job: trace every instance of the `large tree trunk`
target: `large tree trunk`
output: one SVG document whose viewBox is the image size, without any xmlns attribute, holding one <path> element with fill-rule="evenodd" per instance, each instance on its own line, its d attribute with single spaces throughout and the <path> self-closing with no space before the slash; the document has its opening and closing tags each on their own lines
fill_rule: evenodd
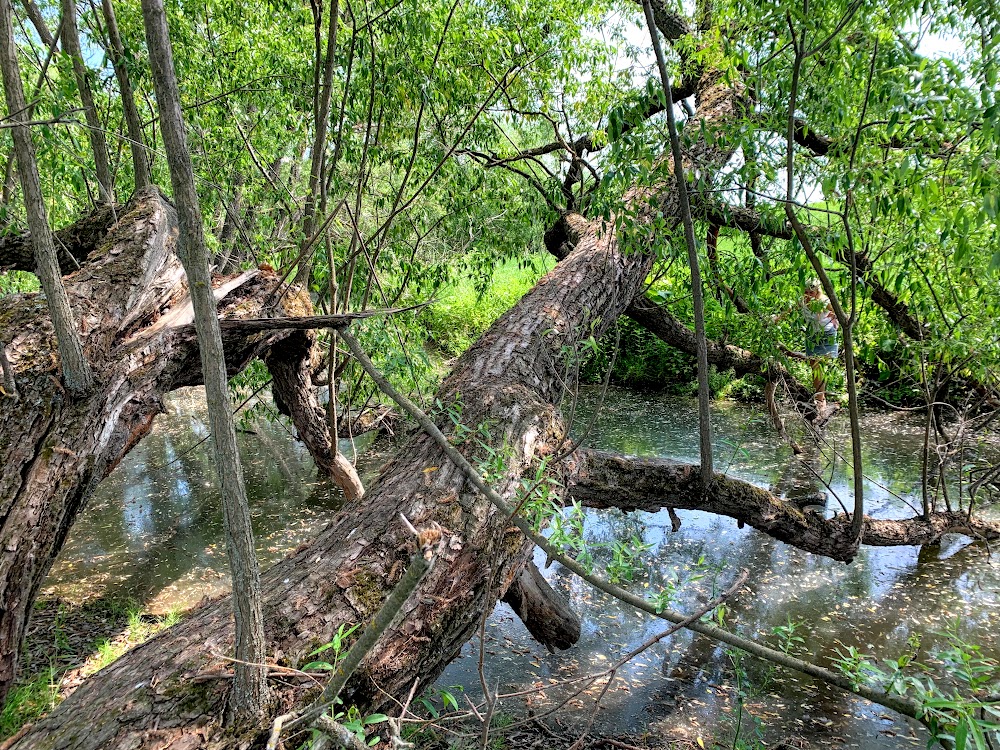
<svg viewBox="0 0 1000 750">
<path fill-rule="evenodd" d="M 71 307 L 86 334 L 85 350 L 98 375 L 96 389 L 85 399 L 69 400 L 57 378 L 57 355 L 46 307 L 39 295 L 8 296 L 0 299 L 0 328 L 9 338 L 7 350 L 19 393 L 17 400 L 0 395 L 0 599 L 0 699 L 5 694 L 15 674 L 22 637 L 34 598 L 77 514 L 94 488 L 149 429 L 156 414 L 162 410 L 161 395 L 173 388 L 202 383 L 202 375 L 181 266 L 173 252 L 177 234 L 176 213 L 155 188 L 138 196 L 82 269 L 65 280 Z M 279 285 L 275 276 L 256 271 L 226 280 L 215 290 L 224 318 L 245 318 L 271 313 L 262 306 Z M 288 331 L 250 331 L 228 325 L 223 329 L 228 371 L 232 375 L 271 344 L 288 337 Z M 285 295 L 284 307 L 309 305 L 294 295 Z"/>
<path fill-rule="evenodd" d="M 470 486 L 464 473 L 450 462 L 431 437 L 419 433 L 382 472 L 363 504 L 349 504 L 312 545 L 265 572 L 263 583 L 270 656 L 281 663 L 300 664 L 317 645 L 330 641 L 339 624 L 364 621 L 376 611 L 408 563 L 411 537 L 399 514 L 418 525 L 436 520 L 449 534 L 448 549 L 405 606 L 404 619 L 381 638 L 341 697 L 365 709 L 383 704 L 390 695 L 404 695 L 418 677 L 423 685 L 434 679 L 475 631 L 479 618 L 502 596 L 530 554 L 531 546 L 500 512 Z M 493 480 L 496 491 L 516 505 L 522 477 L 561 447 L 567 431 L 555 406 L 564 397 L 567 352 L 576 352 L 578 341 L 601 333 L 619 317 L 644 284 L 652 259 L 646 254 L 620 251 L 612 226 L 574 216 L 569 220 L 575 249 L 463 355 L 436 395 L 444 410 L 436 421 L 459 442 L 455 421 L 489 436 L 489 443 L 504 454 L 503 472 Z M 193 747 L 234 746 L 259 736 L 261 727 L 250 728 L 246 737 L 223 732 L 219 721 L 228 689 L 226 679 L 191 680 L 229 667 L 221 657 L 232 648 L 233 631 L 227 602 L 217 602 L 198 611 L 174 629 L 131 652 L 87 683 L 13 746 L 18 748 Z M 726 86 L 716 75 L 703 78 L 699 110 L 710 130 L 712 121 L 732 118 L 743 101 L 743 88 Z M 652 221 L 660 211 L 676 225 L 677 205 L 668 173 L 661 184 L 625 196 L 642 221 Z M 686 156 L 704 173 L 721 167 L 731 155 L 727 148 L 701 141 Z M 288 706 L 304 700 L 300 690 L 278 687 L 279 703 Z M 487 459 L 471 440 L 460 444 L 473 461 Z M 557 487 L 566 483 L 566 462 L 550 468 Z"/>
</svg>

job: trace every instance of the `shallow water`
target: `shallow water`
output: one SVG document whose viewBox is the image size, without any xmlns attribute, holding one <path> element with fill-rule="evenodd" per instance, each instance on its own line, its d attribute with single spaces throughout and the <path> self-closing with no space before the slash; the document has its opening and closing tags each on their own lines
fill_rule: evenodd
<svg viewBox="0 0 1000 750">
<path fill-rule="evenodd" d="M 726 605 L 726 626 L 780 645 L 773 630 L 792 621 L 805 644 L 793 643 L 793 653 L 827 664 L 849 645 L 885 657 L 903 654 L 912 635 L 921 636 L 919 658 L 925 660 L 945 639 L 938 634 L 958 618 L 960 636 L 981 644 L 986 655 L 1000 656 L 1000 571 L 984 547 L 955 536 L 939 548 L 865 548 L 850 567 L 806 554 L 725 518 L 681 510 L 682 529 L 672 534 L 666 513 L 586 512 L 585 531 L 599 570 L 612 560 L 611 545 L 635 539 L 648 546 L 646 570 L 625 586 L 642 593 L 673 585 L 679 592 L 673 607 L 689 611 L 725 587 L 741 568 L 751 571 L 748 586 Z M 77 521 L 43 591 L 43 596 L 81 599 L 128 596 L 146 602 L 153 613 L 185 608 L 229 586 L 217 492 L 207 444 L 195 445 L 206 433 L 203 397 L 197 389 L 173 394 L 152 432 L 107 479 Z M 745 658 L 738 683 L 729 655 L 707 640 L 682 634 L 658 643 L 622 669 L 596 712 L 593 707 L 600 683 L 567 705 L 577 722 L 595 715 L 598 729 L 709 738 L 733 734 L 737 686 L 747 695 L 742 729 L 761 724 L 767 738 L 803 736 L 814 746 L 830 744 L 869 749 L 922 746 L 925 736 L 866 702 Z M 552 584 L 567 594 L 583 621 L 583 638 L 572 650 L 552 655 L 536 644 L 504 604 L 487 619 L 486 680 L 507 692 L 542 686 L 545 692 L 503 701 L 500 710 L 545 709 L 560 691 L 552 682 L 608 668 L 619 656 L 665 628 L 661 622 L 628 609 L 576 580 L 556 563 L 545 571 Z M 325 525 L 343 500 L 338 490 L 319 480 L 306 451 L 279 422 L 260 422 L 240 436 L 258 549 L 264 565 L 277 560 Z M 831 514 L 852 506 L 849 466 L 832 449 L 849 451 L 845 420 L 835 420 L 828 431 L 829 445 L 798 462 L 756 410 L 731 403 L 714 405 L 716 467 Z M 587 438 L 587 444 L 631 454 L 695 460 L 697 453 L 695 402 L 612 389 Z M 875 413 L 863 419 L 867 511 L 881 517 L 907 517 L 919 502 L 921 423 L 915 416 Z M 479 694 L 475 638 L 439 680 L 438 686 L 463 685 L 472 698 Z M 584 433 L 598 393 L 585 391 L 574 430 Z M 358 465 L 369 482 L 385 457 L 384 451 L 367 452 Z"/>
<path fill-rule="evenodd" d="M 693 511 L 679 511 L 683 527 L 673 534 L 667 513 L 586 512 L 586 537 L 596 546 L 597 569 L 611 561 L 610 545 L 634 538 L 649 546 L 650 563 L 629 587 L 641 594 L 672 583 L 681 591 L 672 606 L 689 612 L 727 586 L 741 568 L 751 572 L 747 587 L 726 605 L 725 626 L 781 647 L 775 628 L 795 624 L 792 653 L 827 665 L 850 645 L 883 659 L 907 653 L 909 638 L 920 637 L 919 660 L 934 661 L 933 651 L 947 642 L 941 632 L 952 626 L 961 637 L 982 645 L 984 654 L 1000 658 L 1000 570 L 984 547 L 956 535 L 937 548 L 864 548 L 850 567 L 800 551 L 729 519 Z M 827 744 L 868 749 L 921 746 L 927 737 L 885 710 L 842 692 L 813 684 L 811 679 L 745 657 L 736 671 L 731 656 L 706 639 L 683 634 L 659 643 L 621 670 L 595 713 L 594 706 L 603 681 L 573 702 L 583 718 L 596 715 L 596 728 L 705 739 L 732 736 L 737 722 L 737 688 L 745 694 L 744 733 L 758 725 L 769 740 L 800 735 L 814 747 Z M 666 628 L 662 621 L 634 612 L 574 579 L 556 563 L 545 573 L 556 588 L 568 594 L 583 623 L 582 641 L 567 652 L 550 654 L 533 642 L 509 608 L 498 609 L 488 621 L 487 683 L 499 682 L 501 692 L 546 685 L 546 697 L 532 696 L 528 705 L 538 713 L 567 691 L 551 683 L 605 669 L 620 656 Z M 828 443 L 799 462 L 775 434 L 766 417 L 738 404 L 716 404 L 713 408 L 715 467 L 832 515 L 854 506 L 849 464 L 835 454 L 851 450 L 846 419 L 836 419 L 827 431 Z M 696 402 L 612 389 L 586 442 L 590 445 L 634 455 L 696 460 L 698 451 Z M 923 430 L 918 417 L 880 413 L 863 418 L 866 510 L 877 517 L 908 517 L 919 503 L 920 458 Z M 439 685 L 465 684 L 471 694 L 481 695 L 473 642 L 439 680 Z M 586 392 L 575 429 L 584 433 L 598 394 Z M 524 703 L 523 697 L 509 700 L 509 709 Z"/>
<path fill-rule="evenodd" d="M 184 609 L 230 588 L 221 514 L 221 502 L 209 445 L 204 439 L 209 433 L 202 389 L 183 389 L 166 398 L 166 413 L 158 416 L 151 434 L 139 443 L 101 485 L 77 520 L 43 588 L 42 597 L 60 597 L 75 603 L 94 598 L 131 598 L 145 603 L 154 615 Z M 343 502 L 343 494 L 328 482 L 318 480 L 316 469 L 305 447 L 294 439 L 285 421 L 256 419 L 250 430 L 238 434 L 257 550 L 263 568 L 269 566 L 322 529 Z M 381 454 L 375 451 L 358 464 L 362 474 L 376 470 Z M 355 444 L 341 440 L 340 449 L 349 456 L 368 447 L 370 437 Z"/>
</svg>

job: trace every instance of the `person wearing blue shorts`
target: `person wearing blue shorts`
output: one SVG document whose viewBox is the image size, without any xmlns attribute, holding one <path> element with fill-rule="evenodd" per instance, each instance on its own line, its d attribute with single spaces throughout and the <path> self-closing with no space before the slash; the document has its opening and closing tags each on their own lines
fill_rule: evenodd
<svg viewBox="0 0 1000 750">
<path fill-rule="evenodd" d="M 823 292 L 821 284 L 817 278 L 808 282 L 799 305 L 805 324 L 805 353 L 812 371 L 814 397 L 818 417 L 822 419 L 828 414 L 826 394 L 825 360 L 836 359 L 839 353 L 839 324 L 829 299 Z M 787 312 L 771 318 L 776 322 L 786 316 Z"/>
</svg>

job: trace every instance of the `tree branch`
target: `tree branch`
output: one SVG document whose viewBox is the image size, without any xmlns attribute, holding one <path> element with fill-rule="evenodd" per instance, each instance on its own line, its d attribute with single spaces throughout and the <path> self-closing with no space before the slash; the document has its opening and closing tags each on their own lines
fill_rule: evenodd
<svg viewBox="0 0 1000 750">
<path fill-rule="evenodd" d="M 734 518 L 792 546 L 848 563 L 857 555 L 858 543 L 851 531 L 850 517 L 841 514 L 828 520 L 815 513 L 803 512 L 793 504 L 746 482 L 716 473 L 710 494 L 702 495 L 700 488 L 701 466 L 667 459 L 637 458 L 603 451 L 580 449 L 571 458 L 573 469 L 568 486 L 569 497 L 590 508 L 613 508 L 654 512 L 666 507 L 689 510 L 700 510 Z M 919 517 L 897 520 L 864 518 L 863 544 L 873 546 L 915 546 L 938 542 L 943 534 L 959 533 L 978 539 L 994 540 L 1000 538 L 1000 523 L 970 519 L 967 513 L 932 513 L 927 519 Z"/>
</svg>

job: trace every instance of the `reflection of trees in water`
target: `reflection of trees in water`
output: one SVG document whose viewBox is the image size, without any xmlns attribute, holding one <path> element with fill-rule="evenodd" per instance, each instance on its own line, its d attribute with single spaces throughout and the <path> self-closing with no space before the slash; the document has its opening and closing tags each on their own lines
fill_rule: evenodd
<svg viewBox="0 0 1000 750">
<path fill-rule="evenodd" d="M 969 585 L 968 575 L 987 577 L 986 590 L 996 590 L 997 575 L 981 565 L 982 546 L 970 544 L 948 559 L 940 559 L 940 548 L 904 549 L 865 549 L 854 564 L 847 566 L 794 549 L 752 529 L 738 534 L 726 518 L 704 522 L 687 516 L 679 534 L 669 534 L 654 515 L 601 513 L 591 539 L 605 543 L 637 536 L 654 541 L 656 529 L 665 535 L 650 559 L 648 581 L 652 592 L 703 557 L 702 573 L 722 569 L 713 588 L 706 579 L 679 596 L 679 609 L 688 609 L 722 587 L 743 567 L 752 572 L 746 588 L 726 604 L 726 623 L 747 634 L 758 634 L 775 647 L 781 645 L 772 630 L 789 622 L 802 623 L 797 632 L 806 642 L 797 649 L 802 657 L 825 665 L 837 658 L 837 647 L 854 646 L 884 659 L 904 653 L 911 632 L 923 636 L 922 659 L 940 639 L 929 635 L 925 618 L 955 609 Z M 729 708 L 727 700 L 707 695 L 703 684 L 731 683 L 730 665 L 724 651 L 707 639 L 683 635 L 657 648 L 665 680 L 634 691 L 626 700 L 634 705 L 640 695 L 642 707 L 632 715 L 669 716 L 679 704 L 687 706 L 694 697 L 715 707 L 706 712 L 713 715 Z M 748 658 L 745 663 L 753 680 L 782 695 L 790 706 L 787 725 L 805 711 L 835 718 L 855 714 L 861 703 L 854 697 L 825 686 L 809 687 L 811 680 Z M 583 612 L 584 629 L 601 629 L 607 642 L 617 642 L 611 633 L 620 631 L 621 643 L 638 640 L 661 625 L 647 620 L 639 624 L 633 612 L 616 601 L 584 590 L 558 565 L 552 579 L 561 590 L 575 592 L 574 608 Z M 801 462 L 789 463 L 771 490 L 818 512 L 840 510 L 817 475 L 826 471 L 822 454 L 815 447 Z M 875 733 L 870 723 L 843 730 L 861 740 Z M 975 640 L 996 629 L 983 622 L 966 627 Z"/>
<path fill-rule="evenodd" d="M 827 487 L 829 481 L 825 458 L 816 443 L 807 442 L 802 445 L 802 452 L 785 463 L 775 482 L 769 488 L 770 492 L 793 503 L 802 509 L 808 508 L 814 512 L 822 513 L 826 508 L 830 493 Z"/>
<path fill-rule="evenodd" d="M 979 544 L 970 544 L 947 560 L 940 559 L 938 547 L 924 547 L 905 570 L 894 559 L 896 574 L 875 565 L 888 555 L 864 557 L 848 568 L 846 578 L 785 596 L 790 581 L 815 571 L 826 572 L 836 564 L 791 549 L 782 570 L 774 571 L 771 559 L 782 545 L 755 531 L 731 563 L 771 574 L 769 582 L 752 576 L 745 591 L 727 603 L 727 621 L 743 632 L 761 634 L 773 647 L 782 645 L 772 630 L 789 622 L 801 624 L 797 632 L 806 641 L 796 647 L 795 655 L 825 666 L 838 658 L 837 650 L 851 645 L 880 658 L 894 658 L 905 652 L 910 634 L 920 635 L 923 645 L 919 658 L 927 661 L 930 651 L 943 641 L 920 620 L 954 607 L 957 586 L 969 570 L 989 552 Z M 669 716 L 675 708 L 685 704 L 695 683 L 725 683 L 729 666 L 721 648 L 707 639 L 693 638 L 681 653 L 667 653 L 661 673 L 670 680 L 657 687 L 650 698 L 658 714 Z M 842 717 L 854 714 L 860 702 L 855 697 L 791 672 L 748 657 L 745 663 L 755 684 L 783 696 L 789 708 L 786 719 L 797 718 L 807 700 L 813 711 L 829 717 Z M 995 629 L 965 628 L 979 638 Z M 703 688 L 694 690 L 701 700 L 710 701 Z M 889 577 L 877 587 L 885 593 L 876 593 L 876 576 Z M 848 603 L 839 613 L 834 607 L 842 602 Z M 848 731 L 865 732 L 863 725 Z M 986 648 L 996 654 L 996 643 Z"/>
<path fill-rule="evenodd" d="M 158 420 L 151 435 L 135 449 L 101 487 L 73 529 L 50 580 L 61 594 L 62 583 L 81 595 L 110 600 L 125 598 L 149 602 L 166 589 L 190 578 L 194 586 L 200 574 L 214 583 L 228 570 L 222 536 L 221 506 L 209 441 L 198 443 L 206 433 L 200 416 L 187 411 L 193 399 L 180 398 L 169 415 Z M 253 513 L 254 532 L 260 545 L 273 546 L 272 538 L 300 528 L 315 514 L 317 527 L 342 503 L 342 493 L 327 483 L 314 481 L 314 466 L 279 425 L 262 422 L 254 435 L 244 435 L 242 440 L 248 489 Z M 75 584 L 83 580 L 91 590 L 83 591 Z M 273 558 L 277 554 L 265 551 L 264 556 Z"/>
</svg>

